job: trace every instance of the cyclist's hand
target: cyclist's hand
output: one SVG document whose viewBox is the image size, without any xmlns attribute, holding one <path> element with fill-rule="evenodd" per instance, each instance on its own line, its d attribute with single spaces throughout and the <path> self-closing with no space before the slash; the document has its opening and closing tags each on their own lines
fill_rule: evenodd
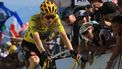
<svg viewBox="0 0 122 69">
<path fill-rule="evenodd" d="M 49 55 L 49 53 L 45 51 L 43 52 L 42 53 L 42 57 L 43 61 L 47 61 L 45 60 L 51 61 L 51 55 Z"/>
<path fill-rule="evenodd" d="M 75 59 L 76 59 L 77 55 L 77 52 L 73 50 L 70 50 L 71 57 Z"/>
</svg>

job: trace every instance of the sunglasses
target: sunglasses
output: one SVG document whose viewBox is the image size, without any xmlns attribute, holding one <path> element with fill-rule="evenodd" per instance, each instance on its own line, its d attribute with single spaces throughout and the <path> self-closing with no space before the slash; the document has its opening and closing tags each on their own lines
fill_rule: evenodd
<svg viewBox="0 0 122 69">
<path fill-rule="evenodd" d="M 55 15 L 45 15 L 45 18 L 49 20 L 50 19 L 54 19 L 55 17 Z"/>
</svg>

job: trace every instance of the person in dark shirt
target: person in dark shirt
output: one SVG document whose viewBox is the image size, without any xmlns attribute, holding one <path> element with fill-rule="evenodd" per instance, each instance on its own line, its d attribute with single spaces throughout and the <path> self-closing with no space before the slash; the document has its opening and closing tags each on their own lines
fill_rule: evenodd
<svg viewBox="0 0 122 69">
<path fill-rule="evenodd" d="M 71 39 L 73 47 L 77 52 L 77 48 L 79 43 L 79 36 L 78 38 L 79 34 L 79 31 L 80 27 L 82 24 L 83 22 L 84 24 L 86 22 L 86 18 L 83 18 L 86 16 L 85 11 L 86 10 L 82 10 L 78 9 L 80 10 L 74 9 L 76 10 L 69 9 L 71 10 L 67 10 L 70 12 L 67 12 L 63 20 L 71 26 L 72 26 L 72 35 Z M 66 11 L 65 10 L 65 12 L 66 12 Z"/>
<path fill-rule="evenodd" d="M 112 65 L 114 60 L 120 53 L 121 51 L 122 53 L 122 42 L 121 44 L 122 40 L 122 32 L 121 34 L 122 26 L 122 0 L 118 0 L 117 4 L 118 4 L 120 15 L 117 16 L 113 18 L 112 23 L 112 28 L 114 32 L 114 34 L 116 38 L 116 46 L 112 52 L 112 54 L 106 66 L 106 69 L 110 69 Z"/>
</svg>

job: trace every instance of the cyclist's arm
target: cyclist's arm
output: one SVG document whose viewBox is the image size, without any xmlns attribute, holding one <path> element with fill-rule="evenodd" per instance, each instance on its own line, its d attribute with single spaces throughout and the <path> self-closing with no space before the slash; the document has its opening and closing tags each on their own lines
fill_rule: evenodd
<svg viewBox="0 0 122 69">
<path fill-rule="evenodd" d="M 68 48 L 69 50 L 73 50 L 73 48 L 70 41 L 67 36 L 66 32 L 65 31 L 61 31 L 63 32 L 60 32 L 61 37 L 63 41 Z"/>
<path fill-rule="evenodd" d="M 57 17 L 58 28 L 59 34 L 60 34 L 63 41 L 69 50 L 73 50 L 72 44 L 71 44 L 70 40 L 69 40 L 67 35 L 62 24 L 61 23 L 60 18 Z"/>
<path fill-rule="evenodd" d="M 38 32 L 34 32 L 33 37 L 33 38 L 38 49 L 41 53 L 45 51 L 45 50 L 42 43 L 41 39 L 39 37 L 39 33 Z"/>
<path fill-rule="evenodd" d="M 34 41 L 36 45 L 36 46 L 40 52 L 41 54 L 44 50 L 45 52 L 45 50 L 42 43 L 41 39 L 39 38 L 39 34 L 36 30 L 36 29 L 33 28 L 37 27 L 35 25 L 37 21 L 35 16 L 33 16 L 30 20 L 29 24 L 30 22 L 29 27 L 29 28 L 32 33 L 31 32 L 32 38 Z"/>
</svg>

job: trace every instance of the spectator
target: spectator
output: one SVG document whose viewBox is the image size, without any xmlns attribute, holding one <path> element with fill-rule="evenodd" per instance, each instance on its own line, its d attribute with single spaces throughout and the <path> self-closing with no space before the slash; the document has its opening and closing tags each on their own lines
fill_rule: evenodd
<svg viewBox="0 0 122 69">
<path fill-rule="evenodd" d="M 74 24 L 73 25 L 73 29 L 72 33 L 73 31 L 72 42 L 73 46 L 75 46 L 74 50 L 75 49 L 77 49 L 79 42 L 78 37 L 79 39 L 78 35 L 79 37 L 79 30 L 82 24 L 86 22 L 87 22 L 86 13 L 85 12 L 87 11 L 83 10 L 80 10 L 74 13 L 74 14 L 76 18 L 76 20 Z"/>
<path fill-rule="evenodd" d="M 104 2 L 103 4 L 99 9 L 102 15 L 102 20 L 101 25 L 105 27 L 109 27 L 110 29 L 111 25 L 111 22 L 110 22 L 114 16 L 120 15 L 119 14 L 118 7 L 115 3 L 111 2 Z"/>
<path fill-rule="evenodd" d="M 98 22 L 99 24 L 101 20 L 101 15 L 99 9 L 103 4 L 104 3 L 96 2 L 92 4 L 92 7 L 93 11 L 91 16 L 91 20 L 94 20 Z"/>
<path fill-rule="evenodd" d="M 66 22 L 68 25 L 72 26 L 73 29 L 74 24 L 76 24 L 76 18 L 75 15 L 73 13 L 72 9 L 70 9 L 65 11 L 66 13 L 65 13 L 65 16 L 63 17 L 64 18 L 63 20 Z M 74 42 L 73 41 L 74 41 L 74 39 L 72 39 L 72 44 L 74 48 L 76 48 L 76 46 L 74 46 Z M 78 37 L 75 37 L 78 38 Z M 76 42 L 77 42 L 77 39 Z M 76 28 L 78 28 L 76 27 Z M 67 11 L 67 12 L 66 11 Z M 78 29 L 77 29 L 78 30 Z M 76 32 L 77 32 L 77 31 Z M 73 33 L 74 34 L 74 33 Z"/>
<path fill-rule="evenodd" d="M 28 68 L 29 69 L 36 69 L 36 68 L 40 61 L 39 57 L 35 54 L 37 53 L 31 52 L 30 54 L 32 55 L 29 59 L 30 64 Z"/>
<path fill-rule="evenodd" d="M 79 37 L 80 35 L 80 42 L 78 48 L 78 53 L 77 58 L 79 58 L 80 56 L 81 62 L 81 69 L 84 69 L 85 66 L 87 61 L 89 61 L 90 64 L 94 63 L 93 62 L 93 58 L 92 53 L 94 49 L 90 48 L 90 47 L 95 45 L 92 43 L 94 37 L 93 32 L 94 29 L 92 24 L 90 23 L 84 23 L 80 28 L 79 33 L 80 33 Z"/>
<path fill-rule="evenodd" d="M 114 43 L 115 42 L 114 39 L 115 39 L 112 34 L 113 34 L 111 27 L 112 26 L 111 21 L 113 18 L 114 17 L 120 14 L 118 10 L 118 7 L 115 3 L 111 2 L 104 2 L 102 6 L 102 7 L 99 8 L 99 9 L 101 13 L 102 19 L 101 23 L 100 23 L 102 28 L 100 32 L 100 36 L 99 34 L 100 38 L 101 42 L 100 42 L 102 46 L 110 46 L 108 45 L 112 44 L 112 42 Z M 108 33 L 110 34 L 106 34 L 106 32 Z M 110 38 L 105 38 L 108 37 Z M 114 41 L 112 41 L 112 40 L 113 40 Z"/>
<path fill-rule="evenodd" d="M 87 20 L 85 16 L 86 16 L 85 10 L 83 10 L 84 8 L 75 8 L 74 10 L 70 10 L 70 12 L 66 14 L 65 19 L 66 17 L 65 22 L 72 26 L 72 38 L 71 38 L 72 40 L 72 44 L 74 49 L 77 50 L 78 44 L 79 44 L 78 37 L 79 39 L 78 35 L 79 37 L 79 32 L 80 26 L 81 26 L 83 22 L 84 24 Z M 81 10 L 79 9 L 83 9 Z"/>
<path fill-rule="evenodd" d="M 117 5 L 118 3 L 120 13 L 122 13 L 122 0 L 118 0 Z"/>
<path fill-rule="evenodd" d="M 113 51 L 112 54 L 112 55 L 109 60 L 107 64 L 106 69 L 110 69 L 112 64 L 113 64 L 113 60 L 119 55 L 122 50 L 122 42 L 121 44 L 122 40 L 122 32 L 121 34 L 122 26 L 122 22 L 121 18 L 122 20 L 122 15 L 120 15 L 115 17 L 114 17 L 112 21 L 112 28 L 114 32 L 116 39 L 116 46 Z M 120 13 L 122 13 L 122 0 L 118 0 L 117 5 L 118 3 Z"/>
<path fill-rule="evenodd" d="M 119 55 L 122 50 L 122 42 L 121 44 L 122 40 L 122 31 L 121 33 L 122 27 L 122 22 L 121 18 L 122 20 L 122 15 L 118 16 L 117 16 L 113 18 L 112 23 L 112 28 L 114 32 L 114 34 L 116 38 L 116 46 L 113 51 L 112 54 L 112 55 L 109 60 L 107 65 L 106 69 L 110 69 L 111 66 L 115 58 Z"/>
</svg>

